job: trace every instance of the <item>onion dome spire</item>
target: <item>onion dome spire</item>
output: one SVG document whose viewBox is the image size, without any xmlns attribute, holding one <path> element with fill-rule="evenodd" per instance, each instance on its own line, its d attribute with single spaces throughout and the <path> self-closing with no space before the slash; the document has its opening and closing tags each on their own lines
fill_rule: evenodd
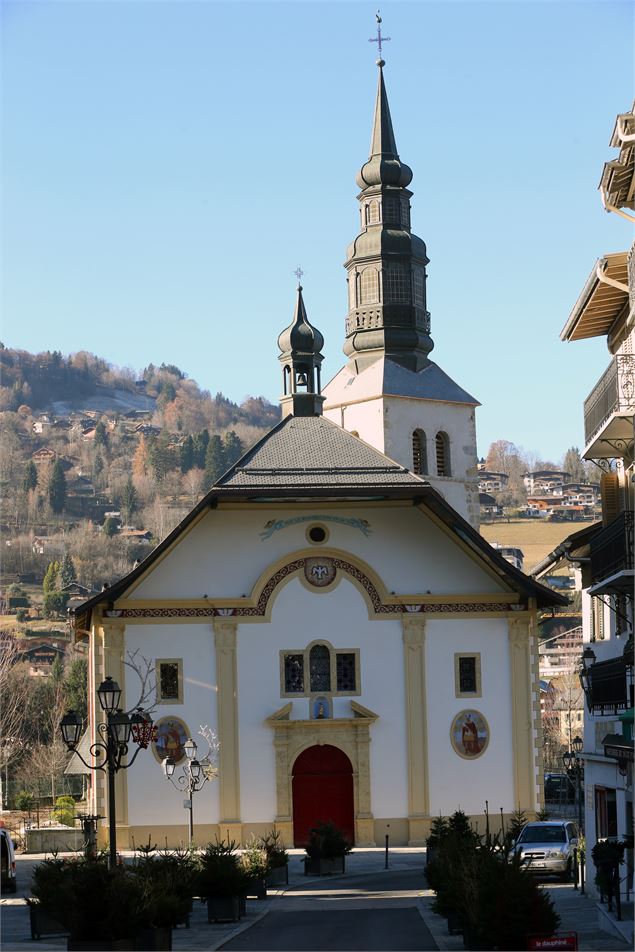
<svg viewBox="0 0 635 952">
<path fill-rule="evenodd" d="M 303 273 L 299 267 L 296 273 L 298 277 L 297 295 L 293 321 L 278 337 L 278 345 L 281 352 L 279 358 L 283 372 L 283 394 L 280 399 L 283 417 L 292 414 L 296 416 L 316 416 L 322 414 L 322 405 L 325 399 L 321 394 L 320 370 L 323 357 L 321 351 L 324 345 L 324 338 L 320 331 L 309 323 L 302 293 L 303 289 L 299 281 Z"/>
<path fill-rule="evenodd" d="M 369 160 L 361 167 L 356 180 L 361 189 L 357 197 L 360 204 L 361 232 L 348 247 L 345 267 L 348 273 L 348 311 L 344 352 L 349 358 L 349 369 L 354 373 L 360 372 L 377 360 L 385 357 L 414 372 L 420 371 L 430 363 L 428 356 L 434 345 L 430 335 L 430 316 L 426 306 L 426 267 L 428 260 L 425 243 L 411 232 L 410 207 L 412 170 L 399 159 L 383 75 L 384 60 L 380 56 L 378 81 Z M 378 27 L 378 42 L 382 39 Z"/>
<path fill-rule="evenodd" d="M 377 62 L 379 69 L 377 93 L 369 159 L 361 168 L 356 178 L 357 185 L 362 189 L 372 186 L 387 185 L 406 187 L 412 181 L 412 171 L 405 163 L 401 162 L 398 154 L 383 75 L 384 60 L 380 58 Z"/>
</svg>

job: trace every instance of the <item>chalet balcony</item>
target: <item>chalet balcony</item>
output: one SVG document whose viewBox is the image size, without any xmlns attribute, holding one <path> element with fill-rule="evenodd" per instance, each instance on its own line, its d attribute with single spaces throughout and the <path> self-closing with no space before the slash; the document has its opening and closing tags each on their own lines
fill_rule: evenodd
<svg viewBox="0 0 635 952">
<path fill-rule="evenodd" d="M 632 668 L 627 667 L 624 657 L 618 657 L 593 664 L 588 670 L 588 685 L 585 692 L 589 711 L 594 715 L 609 716 L 615 716 L 633 707 L 633 689 Z"/>
<path fill-rule="evenodd" d="M 584 456 L 589 459 L 612 458 L 626 455 L 633 442 L 633 417 L 635 410 L 635 356 L 626 354 L 620 354 L 615 356 L 585 401 L 584 406 L 585 438 L 585 447 Z"/>
<path fill-rule="evenodd" d="M 590 547 L 592 594 L 612 593 L 617 594 L 622 593 L 627 594 L 633 591 L 634 571 L 634 531 L 635 513 L 631 511 L 624 511 L 614 520 L 591 539 Z"/>
</svg>

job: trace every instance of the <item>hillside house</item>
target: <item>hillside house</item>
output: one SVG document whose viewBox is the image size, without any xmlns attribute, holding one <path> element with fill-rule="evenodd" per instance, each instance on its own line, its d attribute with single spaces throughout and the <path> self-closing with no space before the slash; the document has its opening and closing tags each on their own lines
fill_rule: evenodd
<svg viewBox="0 0 635 952">
<path fill-rule="evenodd" d="M 529 495 L 533 496 L 538 495 L 561 496 L 563 491 L 564 484 L 571 481 L 571 474 L 560 471 L 541 470 L 523 474 L 523 481 Z"/>
<path fill-rule="evenodd" d="M 479 491 L 482 493 L 492 493 L 505 491 L 510 477 L 507 474 L 488 471 L 483 469 L 478 471 L 478 479 Z"/>
</svg>

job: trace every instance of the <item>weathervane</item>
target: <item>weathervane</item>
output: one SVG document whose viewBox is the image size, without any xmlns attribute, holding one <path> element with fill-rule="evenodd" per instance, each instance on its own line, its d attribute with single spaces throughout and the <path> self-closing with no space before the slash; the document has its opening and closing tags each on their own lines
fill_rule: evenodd
<svg viewBox="0 0 635 952">
<path fill-rule="evenodd" d="M 299 287 L 301 283 L 301 279 L 305 272 L 302 270 L 300 266 L 298 266 L 298 268 L 293 272 L 296 276 L 298 281 L 298 285 Z"/>
<path fill-rule="evenodd" d="M 380 11 L 378 10 L 376 15 L 377 27 L 377 38 L 369 38 L 369 42 L 373 42 L 378 44 L 378 48 L 379 60 L 382 61 L 382 42 L 390 41 L 391 37 L 382 37 L 381 28 L 382 19 L 380 15 Z"/>
</svg>

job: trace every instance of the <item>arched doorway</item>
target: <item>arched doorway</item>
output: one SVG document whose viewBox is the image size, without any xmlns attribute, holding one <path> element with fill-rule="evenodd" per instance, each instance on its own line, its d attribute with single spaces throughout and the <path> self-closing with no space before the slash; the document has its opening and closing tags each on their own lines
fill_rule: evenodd
<svg viewBox="0 0 635 952">
<path fill-rule="evenodd" d="M 353 770 L 349 758 L 338 748 L 331 745 L 315 745 L 303 751 L 296 760 L 293 767 L 292 783 L 294 846 L 303 848 L 308 842 L 311 828 L 320 822 L 332 822 L 341 829 L 350 844 L 354 845 L 354 809 Z"/>
</svg>

